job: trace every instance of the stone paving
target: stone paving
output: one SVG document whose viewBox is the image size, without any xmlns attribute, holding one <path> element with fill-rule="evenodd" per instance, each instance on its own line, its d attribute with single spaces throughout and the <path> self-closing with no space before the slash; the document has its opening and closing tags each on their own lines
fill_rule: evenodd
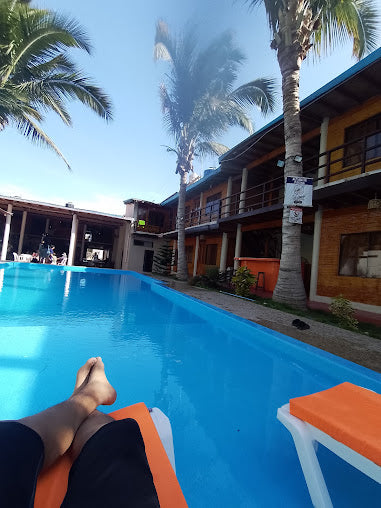
<svg viewBox="0 0 381 508">
<path fill-rule="evenodd" d="M 170 278 L 160 277 L 154 277 L 166 282 L 168 286 L 178 291 L 225 310 L 241 317 L 252 321 L 319 348 L 376 371 L 381 372 L 381 340 L 309 319 L 256 304 L 254 302 L 216 291 L 212 291 L 192 286 L 185 282 L 176 281 Z M 299 318 L 310 325 L 310 329 L 301 331 L 291 325 L 294 318 Z"/>
</svg>

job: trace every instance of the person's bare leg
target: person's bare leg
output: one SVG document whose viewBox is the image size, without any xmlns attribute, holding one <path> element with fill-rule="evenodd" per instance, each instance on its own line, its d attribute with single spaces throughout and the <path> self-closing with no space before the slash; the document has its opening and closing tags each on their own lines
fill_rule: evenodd
<svg viewBox="0 0 381 508">
<path fill-rule="evenodd" d="M 115 420 L 112 417 L 97 410 L 96 410 L 87 417 L 80 426 L 77 431 L 71 447 L 70 452 L 73 461 L 77 458 L 86 442 L 102 427 L 111 422 Z"/>
<path fill-rule="evenodd" d="M 35 415 L 20 419 L 19 422 L 29 427 L 38 433 L 42 439 L 45 453 L 44 468 L 48 467 L 67 451 L 71 445 L 78 429 L 86 418 L 100 405 L 112 405 L 116 398 L 116 392 L 108 381 L 104 371 L 104 366 L 101 357 L 91 358 L 79 369 L 74 391 L 71 397 L 63 402 L 47 409 Z"/>
</svg>

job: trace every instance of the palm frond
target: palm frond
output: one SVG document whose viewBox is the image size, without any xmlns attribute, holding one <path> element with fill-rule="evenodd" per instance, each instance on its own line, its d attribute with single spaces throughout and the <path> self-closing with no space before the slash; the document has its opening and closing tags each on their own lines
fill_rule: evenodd
<svg viewBox="0 0 381 508">
<path fill-rule="evenodd" d="M 235 90 L 230 94 L 230 98 L 237 102 L 242 107 L 253 106 L 257 106 L 261 111 L 265 115 L 273 111 L 276 103 L 275 97 L 276 83 L 274 79 L 268 78 L 261 78 L 252 81 L 241 86 Z"/>
<path fill-rule="evenodd" d="M 170 61 L 175 51 L 174 41 L 172 39 L 169 34 L 168 26 L 165 21 L 159 20 L 156 25 L 156 31 L 154 45 L 154 60 L 165 60 Z"/>
<path fill-rule="evenodd" d="M 228 147 L 222 144 L 215 142 L 211 141 L 207 142 L 208 141 L 204 141 L 197 144 L 197 155 L 202 157 L 206 155 L 215 155 L 220 156 L 227 152 L 229 149 Z"/>
<path fill-rule="evenodd" d="M 16 126 L 24 136 L 30 139 L 35 143 L 40 144 L 49 148 L 53 150 L 65 163 L 70 171 L 71 171 L 70 165 L 67 160 L 62 153 L 48 135 L 42 130 L 38 124 L 34 122 L 31 118 L 26 115 L 16 123 Z"/>
<path fill-rule="evenodd" d="M 320 25 L 314 36 L 315 40 L 315 48 L 317 52 L 323 50 L 324 53 L 334 50 L 337 45 L 347 41 L 353 41 L 353 55 L 359 59 L 377 47 L 378 33 L 380 17 L 375 1 L 371 0 L 329 0 L 325 2 L 318 0 L 313 8 L 320 7 Z"/>
<path fill-rule="evenodd" d="M 50 12 L 26 8 L 18 12 L 18 23 L 14 25 L 13 38 L 12 57 L 6 69 L 4 69 L 2 81 L 5 82 L 13 73 L 17 72 L 18 67 L 22 68 L 28 65 L 38 65 L 46 61 L 55 57 L 63 51 L 69 48 L 80 48 L 90 53 L 90 45 L 87 37 L 78 23 L 71 19 Z"/>
</svg>

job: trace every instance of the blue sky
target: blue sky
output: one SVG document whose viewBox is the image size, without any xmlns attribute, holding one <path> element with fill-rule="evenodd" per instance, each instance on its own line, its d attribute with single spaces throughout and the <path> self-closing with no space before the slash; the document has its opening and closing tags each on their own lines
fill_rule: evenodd
<svg viewBox="0 0 381 508">
<path fill-rule="evenodd" d="M 281 113 L 280 76 L 275 52 L 270 49 L 270 35 L 262 8 L 249 12 L 243 2 L 228 0 L 172 0 L 133 2 L 118 0 L 109 3 L 97 0 L 35 0 L 34 5 L 45 7 L 70 15 L 80 22 L 90 37 L 94 48 L 92 57 L 75 50 L 73 56 L 85 72 L 110 95 L 114 106 L 114 120 L 107 124 L 79 103 L 71 103 L 69 107 L 74 125 L 69 129 L 54 115 L 48 116 L 43 127 L 71 163 L 73 170 L 70 174 L 65 165 L 53 152 L 33 144 L 12 128 L 6 128 L 0 135 L 0 147 L 2 159 L 2 176 L 0 193 L 61 204 L 71 200 L 78 207 L 120 214 L 124 212 L 123 200 L 131 197 L 159 202 L 178 190 L 178 177 L 175 173 L 175 157 L 160 146 L 172 144 L 163 126 L 158 95 L 158 86 L 166 68 L 164 62 L 154 63 L 152 56 L 156 20 L 166 20 L 173 32 L 179 31 L 188 23 L 196 21 L 200 38 L 210 38 L 224 30 L 230 29 L 234 32 L 239 46 L 248 57 L 241 70 L 237 85 L 258 77 L 272 76 L 278 80 L 278 104 L 275 113 L 265 118 L 253 109 L 252 116 L 257 129 Z M 317 61 L 311 56 L 302 66 L 300 94 L 302 99 L 354 64 L 350 43 L 337 48 L 334 53 Z M 242 130 L 233 128 L 220 141 L 231 148 L 248 135 Z M 217 158 L 195 162 L 195 170 L 200 174 L 209 166 L 218 164 Z"/>
</svg>

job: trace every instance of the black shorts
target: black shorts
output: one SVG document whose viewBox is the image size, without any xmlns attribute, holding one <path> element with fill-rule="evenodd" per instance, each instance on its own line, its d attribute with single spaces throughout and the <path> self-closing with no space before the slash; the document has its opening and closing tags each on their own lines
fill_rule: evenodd
<svg viewBox="0 0 381 508">
<path fill-rule="evenodd" d="M 67 492 L 62 507 L 94 508 L 117 507 L 156 508 L 160 507 L 145 451 L 144 443 L 137 422 L 132 418 L 108 423 L 99 429 L 87 442 L 70 470 Z M 37 478 L 44 462 L 44 446 L 41 438 L 35 431 L 18 422 L 0 422 L 0 507 L 16 508 L 33 507 Z"/>
</svg>

